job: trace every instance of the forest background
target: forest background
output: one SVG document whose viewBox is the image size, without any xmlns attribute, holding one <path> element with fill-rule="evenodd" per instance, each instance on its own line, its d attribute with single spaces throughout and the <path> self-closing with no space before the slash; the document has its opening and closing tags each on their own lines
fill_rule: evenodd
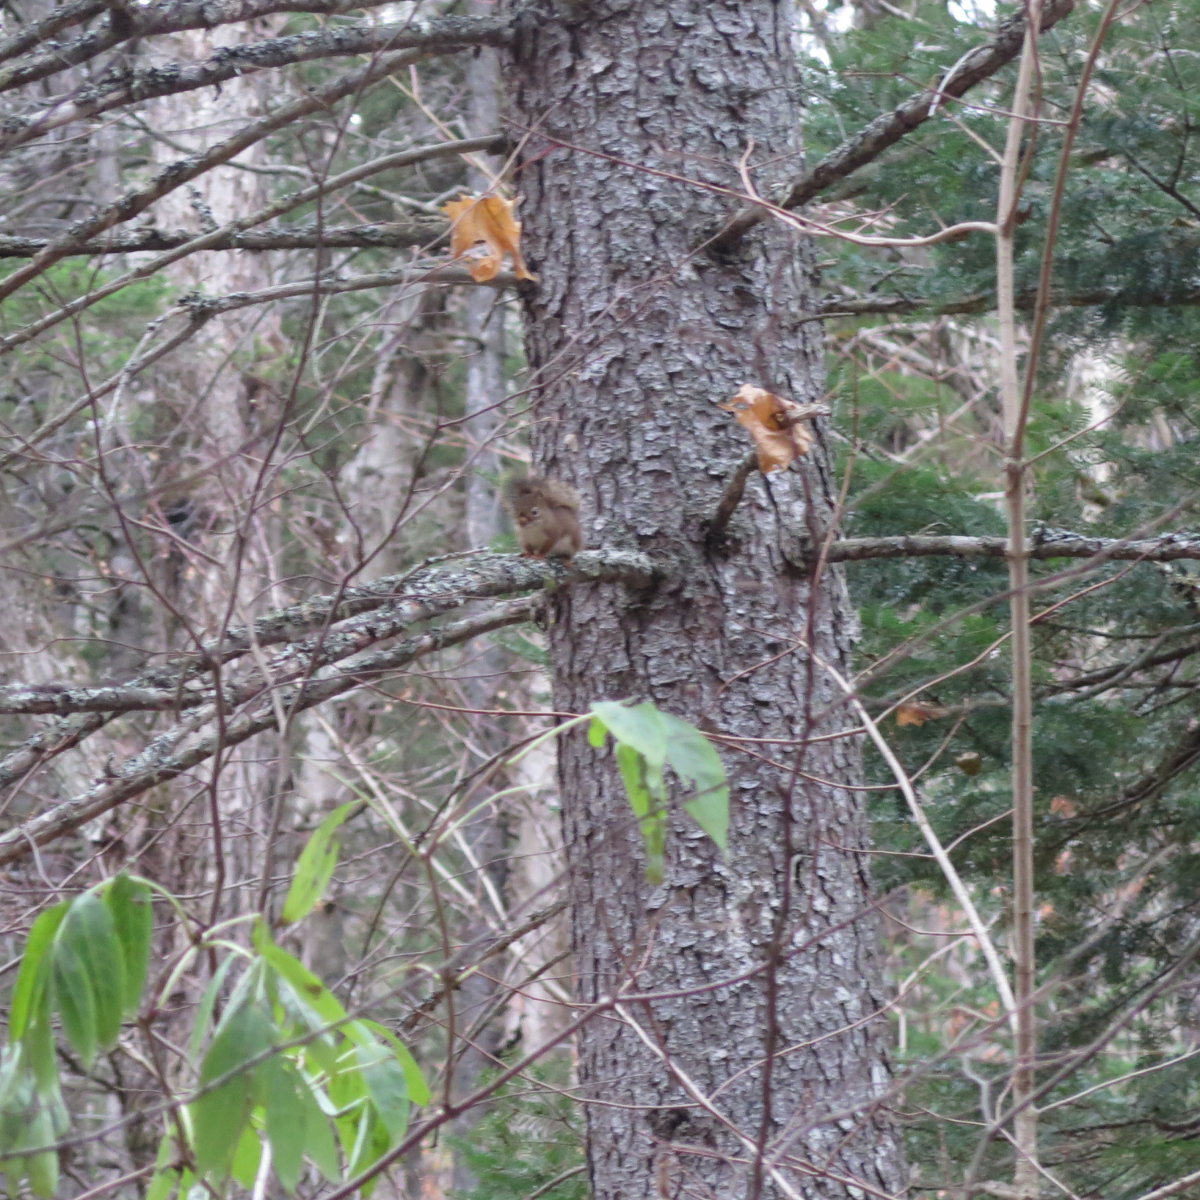
<svg viewBox="0 0 1200 1200">
<path fill-rule="evenodd" d="M 1167 1198 L 1200 1187 L 1197 1025 L 1198 533 L 1199 73 L 1194 2 L 1046 3 L 1033 13 L 940 4 L 656 4 L 646 0 L 521 4 L 74 0 L 4 7 L 0 320 L 2 870 L 6 1044 L 0 1063 L 0 1150 L 11 1194 L 566 1197 L 735 1195 Z M 580 487 L 588 548 L 571 567 L 521 559 L 498 502 L 503 478 L 531 461 Z M 786 466 L 765 476 L 732 407 L 743 383 L 815 408 L 781 428 Z M 484 249 L 452 257 L 447 203 L 484 193 L 520 201 Z M 1016 482 L 1027 545 L 1010 538 Z M 1022 847 L 1022 779 L 1034 841 Z"/>
</svg>

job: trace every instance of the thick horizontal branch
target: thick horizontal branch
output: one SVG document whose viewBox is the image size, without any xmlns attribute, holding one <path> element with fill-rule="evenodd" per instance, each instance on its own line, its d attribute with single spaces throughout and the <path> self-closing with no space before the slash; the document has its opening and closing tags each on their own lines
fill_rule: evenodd
<svg viewBox="0 0 1200 1200">
<path fill-rule="evenodd" d="M 406 640 L 391 648 L 362 655 L 328 678 L 312 679 L 281 688 L 248 710 L 228 715 L 222 723 L 209 722 L 199 729 L 187 724 L 157 737 L 141 754 L 127 761 L 89 790 L 29 819 L 0 837 L 0 865 L 20 859 L 37 847 L 78 828 L 152 787 L 175 778 L 226 749 L 277 725 L 278 704 L 288 713 L 306 710 L 409 664 L 416 659 L 495 630 L 530 620 L 541 602 L 540 596 L 503 602 L 483 615 L 468 618 Z"/>
<path fill-rule="evenodd" d="M 1163 562 L 1200 559 L 1200 534 L 1174 533 L 1155 538 L 1129 540 L 1089 537 L 1063 530 L 1035 529 L 1030 536 L 1030 556 L 1035 559 L 1074 558 L 1095 558 L 1109 560 Z M 829 548 L 828 561 L 844 562 L 936 556 L 968 558 L 1002 558 L 1007 554 L 1008 540 L 1002 537 L 901 535 L 892 537 L 851 538 L 833 542 Z"/>
<path fill-rule="evenodd" d="M 119 17 L 68 42 L 61 43 L 39 37 L 37 43 L 42 53 L 0 71 L 0 91 L 22 86 L 85 62 L 129 40 L 251 21 L 277 13 L 307 12 L 329 17 L 383 6 L 388 0 L 159 0 L 151 5 L 123 5 Z M 17 35 L 0 45 L 0 61 L 22 54 L 29 48 L 27 35 Z"/>
<path fill-rule="evenodd" d="M 258 684 L 255 692 L 236 689 L 197 696 L 202 706 L 83 794 L 54 807 L 0 836 L 0 865 L 16 859 L 160 783 L 176 777 L 223 750 L 277 725 L 277 713 L 308 709 L 405 666 L 419 658 L 493 630 L 531 620 L 540 607 L 545 586 L 577 581 L 648 581 L 658 576 L 647 557 L 633 552 L 600 551 L 579 554 L 570 568 L 509 555 L 484 554 L 462 564 L 432 566 L 402 577 L 389 577 L 331 596 L 316 597 L 255 621 L 254 636 L 265 644 L 297 640 L 297 634 L 319 630 L 317 636 L 293 648 L 301 679 Z M 17 707 L 18 689 L 4 689 L 9 711 L 76 711 L 67 706 L 89 706 L 103 699 L 125 704 L 124 712 L 139 706 L 158 708 L 170 689 L 177 708 L 189 697 L 189 688 L 216 658 L 227 661 L 249 647 L 252 634 L 247 628 L 232 628 L 184 665 L 147 673 L 121 689 L 25 688 L 32 709 Z M 535 595 L 497 602 L 489 611 L 418 634 L 385 649 L 373 649 L 340 663 L 336 671 L 317 673 L 325 663 L 371 641 L 393 636 L 404 624 L 465 606 L 470 601 L 518 591 L 534 591 Z M 99 728 L 112 714 L 84 714 L 59 722 L 58 739 L 74 745 L 91 729 Z M 7 758 L 0 768 L 4 783 L 12 783 L 53 753 L 54 733 L 39 735 L 49 752 L 25 762 L 25 771 L 13 776 Z M 331 623 L 377 607 L 387 610 L 381 619 L 361 621 L 344 630 L 325 628 Z"/>
<path fill-rule="evenodd" d="M 380 248 L 399 249 L 431 245 L 448 234 L 449 223 L 445 218 L 416 217 L 403 221 L 340 227 L 322 227 L 310 222 L 283 227 L 242 231 L 230 227 L 217 236 L 205 237 L 204 250 L 234 250 L 254 252 L 327 248 Z M 162 252 L 187 247 L 199 237 L 195 230 L 160 231 L 155 229 L 132 228 L 116 230 L 104 238 L 80 246 L 73 254 L 80 256 L 100 256 L 121 253 Z M 47 239 L 0 236 L 0 258 L 30 258 L 48 245 Z M 489 143 L 489 147 L 505 144 L 498 139 Z"/>
<path fill-rule="evenodd" d="M 39 113 L 7 119 L 0 130 L 0 150 L 11 149 L 73 121 L 93 117 L 135 103 L 217 85 L 253 72 L 327 58 L 374 54 L 409 49 L 431 54 L 504 43 L 511 34 L 508 19 L 492 17 L 445 17 L 421 27 L 408 22 L 382 24 L 365 21 L 251 43 L 220 47 L 201 62 L 179 63 L 133 70 L 123 68 L 110 71 L 95 84 L 79 90 L 70 99 L 59 97 Z"/>
<path fill-rule="evenodd" d="M 877 295 L 844 299 L 828 298 L 819 306 L 819 315 L 826 319 L 866 315 L 904 315 L 918 313 L 932 315 L 979 314 L 993 310 L 996 305 L 995 293 L 990 291 L 974 293 L 946 300 L 925 299 L 898 295 Z M 1053 289 L 1048 302 L 1051 307 L 1086 307 L 1118 304 L 1124 307 L 1150 307 L 1195 306 L 1200 304 L 1200 287 L 1168 292 L 1147 292 L 1112 286 L 1071 291 Z M 1036 290 L 1030 289 L 1015 296 L 1015 308 L 1032 311 L 1036 301 Z"/>
<path fill-rule="evenodd" d="M 511 555 L 482 554 L 452 565 L 441 564 L 310 599 L 258 619 L 251 628 L 233 626 L 172 666 L 149 671 L 127 685 L 93 689 L 50 686 L 0 689 L 0 712 L 73 714 L 0 763 L 0 783 L 14 782 L 121 711 L 198 708 L 187 718 L 83 794 L 54 807 L 0 836 L 0 865 L 10 862 L 164 781 L 177 777 L 220 751 L 275 726 L 278 712 L 307 709 L 441 649 L 491 630 L 531 619 L 540 596 L 499 602 L 486 613 L 417 634 L 389 648 L 358 650 L 393 636 L 409 624 L 453 611 L 472 601 L 578 581 L 623 580 L 644 583 L 663 576 L 643 554 L 615 551 L 582 552 L 569 569 Z M 1041 528 L 1033 532 L 1030 551 L 1033 558 L 1081 558 L 1161 562 L 1200 558 L 1200 535 L 1179 533 L 1148 539 L 1089 538 L 1069 531 Z M 829 547 L 829 561 L 930 556 L 1003 558 L 1008 548 L 1004 537 L 914 536 L 845 539 Z M 213 665 L 240 657 L 253 645 L 291 644 L 261 676 L 216 692 L 205 682 Z M 377 610 L 382 614 L 354 621 L 354 617 Z"/>
<path fill-rule="evenodd" d="M 398 635 L 413 624 L 448 614 L 470 602 L 537 590 L 569 581 L 622 581 L 645 585 L 660 576 L 646 556 L 633 552 L 610 550 L 579 553 L 565 577 L 562 567 L 514 555 L 481 553 L 451 564 L 436 564 L 402 575 L 389 576 L 336 593 L 315 596 L 257 619 L 252 626 L 229 626 L 222 635 L 205 641 L 198 653 L 174 655 L 171 664 L 150 668 L 125 684 L 88 688 L 66 683 L 0 687 L 0 714 L 116 714 L 132 711 L 178 711 L 214 702 L 218 695 L 207 681 L 213 667 L 243 657 L 251 647 L 288 646 L 284 656 L 268 664 L 266 676 L 244 685 L 223 687 L 219 697 L 225 705 L 242 703 L 285 678 L 331 664 L 378 642 Z M 16 776 L 9 758 L 0 763 L 0 786 L 12 782 Z M 20 764 L 23 774 L 31 765 L 26 757 Z"/>
<path fill-rule="evenodd" d="M 1022 47 L 1026 27 L 1023 10 L 1004 22 L 992 40 L 963 56 L 938 84 L 915 93 L 890 112 L 881 115 L 818 162 L 778 203 L 781 208 L 799 208 L 835 183 L 863 167 L 933 116 L 941 101 L 961 98 L 966 92 L 1017 57 Z M 769 213 L 761 207 L 752 205 L 739 212 L 708 245 L 714 251 L 726 250 Z M 1048 0 L 1042 10 L 1040 29 L 1045 32 L 1071 12 L 1076 0 Z"/>
</svg>

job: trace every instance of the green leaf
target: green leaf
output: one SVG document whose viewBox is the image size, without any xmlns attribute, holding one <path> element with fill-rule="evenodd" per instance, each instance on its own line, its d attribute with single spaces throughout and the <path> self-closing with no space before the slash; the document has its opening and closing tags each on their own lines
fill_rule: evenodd
<svg viewBox="0 0 1200 1200">
<path fill-rule="evenodd" d="M 618 742 L 631 746 L 650 762 L 661 766 L 666 762 L 667 752 L 666 734 L 659 711 L 653 704 L 646 702 L 631 706 L 615 702 L 596 702 L 591 706 L 594 713 Z"/>
<path fill-rule="evenodd" d="M 153 930 L 153 914 L 150 886 L 143 881 L 121 874 L 114 879 L 105 892 L 104 901 L 111 915 L 117 939 L 122 951 L 124 970 L 124 992 L 122 1010 L 123 1016 L 133 1016 L 139 1008 L 148 970 Z"/>
<path fill-rule="evenodd" d="M 259 1137 L 252 1125 L 247 1124 L 243 1129 L 237 1143 L 229 1173 L 244 1189 L 249 1190 L 253 1188 L 261 1166 L 263 1148 Z"/>
<path fill-rule="evenodd" d="M 22 1162 L 31 1187 L 36 1196 L 53 1200 L 58 1190 L 58 1153 L 53 1150 L 43 1150 L 23 1157 Z M 41 1108 L 33 1116 L 29 1124 L 29 1138 L 26 1144 L 31 1147 L 49 1145 L 56 1140 L 49 1113 Z"/>
<path fill-rule="evenodd" d="M 375 1042 L 373 1046 L 359 1046 L 358 1058 L 373 1106 L 393 1143 L 401 1139 L 407 1129 L 411 1105 L 404 1071 L 387 1048 Z"/>
<path fill-rule="evenodd" d="M 56 943 L 54 950 L 52 974 L 54 997 L 65 1035 L 82 1060 L 85 1069 L 89 1069 L 94 1059 L 97 1047 L 97 1029 L 96 1006 L 85 963 L 80 957 L 74 941 Z"/>
<path fill-rule="evenodd" d="M 12 996 L 9 1023 L 9 1035 L 14 1042 L 23 1036 L 35 1010 L 40 1007 L 50 974 L 47 953 L 70 905 L 66 900 L 39 914 L 31 929 Z"/>
<path fill-rule="evenodd" d="M 654 882 L 661 882 L 664 870 L 667 792 L 663 768 L 670 766 L 682 784 L 697 793 L 683 802 L 686 811 L 723 852 L 727 847 L 730 812 L 730 796 L 725 769 L 715 748 L 696 727 L 646 702 L 633 706 L 612 702 L 598 702 L 591 707 L 595 716 L 588 731 L 590 744 L 602 746 L 606 731 L 617 741 L 616 758 L 633 810 L 638 817 L 647 850 L 647 876 Z"/>
<path fill-rule="evenodd" d="M 30 1113 L 36 1105 L 35 1079 L 25 1064 L 22 1052 L 11 1046 L 6 1046 L 0 1053 L 0 1159 L 6 1158 L 14 1151 L 26 1144 Z"/>
<path fill-rule="evenodd" d="M 145 1200 L 169 1200 L 179 1182 L 180 1176 L 179 1169 L 170 1166 L 174 1158 L 175 1144 L 173 1138 L 168 1134 L 161 1139 L 155 1165 L 156 1170 L 146 1191 Z"/>
<path fill-rule="evenodd" d="M 347 1172 L 352 1177 L 357 1175 L 373 1164 L 388 1150 L 390 1142 L 387 1130 L 377 1117 L 373 1106 L 365 1106 L 356 1126 L 353 1150 L 349 1157 Z M 364 1186 L 363 1195 L 368 1195 L 370 1189 Z"/>
<path fill-rule="evenodd" d="M 56 1053 L 49 1012 L 49 997 L 48 992 L 43 998 L 42 1011 L 26 1031 L 23 1047 L 28 1062 L 34 1074 L 38 1089 L 43 1093 L 57 1092 L 59 1088 L 59 1079 Z"/>
<path fill-rule="evenodd" d="M 339 849 L 336 833 L 351 811 L 358 807 L 358 801 L 351 801 L 336 808 L 322 821 L 305 846 L 298 860 L 296 871 L 283 907 L 281 922 L 286 925 L 298 921 L 308 914 L 323 895 L 336 866 Z"/>
<path fill-rule="evenodd" d="M 222 989 L 226 977 L 236 960 L 231 955 L 221 963 L 205 991 L 198 1007 L 189 1044 L 189 1060 L 193 1062 L 200 1057 L 200 1049 L 203 1044 L 217 999 Z"/>
<path fill-rule="evenodd" d="M 616 758 L 633 811 L 638 818 L 646 850 L 646 876 L 653 884 L 661 883 L 664 877 L 666 824 L 665 789 L 660 785 L 659 790 L 654 789 L 647 759 L 631 746 L 621 741 L 616 747 Z"/>
<path fill-rule="evenodd" d="M 409 1096 L 413 1103 L 424 1106 L 431 1100 L 431 1091 L 417 1062 L 407 1048 L 391 1030 L 377 1022 L 369 1019 L 363 1019 L 351 1024 L 360 1027 L 367 1033 L 373 1033 L 392 1047 L 396 1058 L 405 1074 Z M 351 1032 L 349 1026 L 347 1031 L 359 1045 L 362 1041 Z"/>
<path fill-rule="evenodd" d="M 301 1076 L 299 1092 L 304 1109 L 304 1135 L 306 1153 L 327 1181 L 336 1182 L 341 1179 L 339 1156 L 330 1121 L 322 1109 L 316 1088 Z"/>
<path fill-rule="evenodd" d="M 332 1026 L 346 1020 L 347 1014 L 344 1007 L 318 977 L 301 964 L 298 960 L 274 943 L 267 930 L 264 922 L 260 919 L 256 924 L 252 938 L 254 946 L 265 961 L 292 989 L 299 999 L 315 1013 L 322 1025 Z"/>
<path fill-rule="evenodd" d="M 698 792 L 695 798 L 685 801 L 684 807 L 722 851 L 726 851 L 730 816 L 730 794 L 725 769 L 718 753 L 710 741 L 694 726 L 669 714 L 659 713 L 667 735 L 667 762 L 681 781 Z"/>
<path fill-rule="evenodd" d="M 157 1170 L 152 1178 L 145 1196 L 145 1200 L 169 1200 L 180 1180 L 180 1173 L 177 1169 Z"/>
<path fill-rule="evenodd" d="M 69 946 L 86 977 L 87 986 L 92 996 L 95 1019 L 95 1037 L 101 1049 L 114 1045 L 120 1032 L 125 997 L 124 976 L 124 952 L 117 938 L 115 926 L 108 908 L 94 893 L 88 892 L 73 900 L 56 937 L 55 958 Z"/>
<path fill-rule="evenodd" d="M 349 1049 L 339 1057 L 337 1069 L 330 1074 L 327 1087 L 330 1100 L 338 1112 L 343 1114 L 356 1111 L 367 1094 L 366 1086 L 361 1072 L 358 1068 L 356 1055 Z M 344 1126 L 339 1131 L 345 1133 Z M 348 1144 L 344 1142 L 344 1146 L 348 1149 Z"/>
<path fill-rule="evenodd" d="M 273 1166 L 280 1182 L 289 1194 L 293 1193 L 300 1178 L 306 1141 L 307 1109 L 297 1089 L 304 1086 L 291 1063 L 281 1056 L 267 1063 L 266 1078 L 266 1132 L 271 1145 Z"/>
<path fill-rule="evenodd" d="M 219 1027 L 201 1066 L 199 1082 L 202 1087 L 235 1071 L 227 1081 L 197 1097 L 189 1106 L 196 1164 L 199 1170 L 221 1176 L 228 1173 L 243 1130 L 247 1124 L 254 1098 L 255 1067 L 239 1069 L 273 1045 L 275 1030 L 271 1019 L 258 1003 L 247 1001 L 229 1011 Z"/>
</svg>

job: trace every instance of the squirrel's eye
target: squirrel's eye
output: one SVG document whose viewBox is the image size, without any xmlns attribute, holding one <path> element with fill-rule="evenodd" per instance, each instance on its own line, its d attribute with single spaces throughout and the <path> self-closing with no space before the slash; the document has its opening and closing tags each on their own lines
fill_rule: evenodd
<svg viewBox="0 0 1200 1200">
<path fill-rule="evenodd" d="M 540 511 L 538 506 L 533 506 L 530 510 L 529 514 L 531 518 L 538 518 Z"/>
</svg>

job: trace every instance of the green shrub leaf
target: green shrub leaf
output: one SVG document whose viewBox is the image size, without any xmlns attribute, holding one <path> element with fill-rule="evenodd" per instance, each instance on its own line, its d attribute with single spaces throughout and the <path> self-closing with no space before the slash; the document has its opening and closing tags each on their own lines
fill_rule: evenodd
<svg viewBox="0 0 1200 1200">
<path fill-rule="evenodd" d="M 339 850 L 336 833 L 351 811 L 358 807 L 358 802 L 352 801 L 340 806 L 327 815 L 310 838 L 300 855 L 295 874 L 283 907 L 281 920 L 284 925 L 297 922 L 309 913 L 323 895 L 336 866 Z"/>
<path fill-rule="evenodd" d="M 665 843 L 668 795 L 664 771 L 669 765 L 681 783 L 695 794 L 684 800 L 684 809 L 723 852 L 727 847 L 730 812 L 730 794 L 726 774 L 719 755 L 705 736 L 692 725 L 646 702 L 631 706 L 614 702 L 598 702 L 592 705 L 593 719 L 589 728 L 589 744 L 599 748 L 609 733 L 617 741 L 616 758 L 633 811 L 638 818 L 646 849 L 648 879 L 661 883 L 665 865 Z"/>
<path fill-rule="evenodd" d="M 12 998 L 9 1023 L 10 1036 L 14 1042 L 22 1037 L 35 1011 L 40 1008 L 50 974 L 47 953 L 69 907 L 69 902 L 64 901 L 40 914 L 33 924 L 26 945 Z"/>
<path fill-rule="evenodd" d="M 150 887 L 143 881 L 121 874 L 112 881 L 104 894 L 104 902 L 111 916 L 117 940 L 122 950 L 124 971 L 123 978 L 124 987 L 122 1014 L 127 1017 L 134 1015 L 139 1008 L 148 970 L 153 930 L 153 915 Z"/>
<path fill-rule="evenodd" d="M 241 1135 L 247 1124 L 254 1098 L 256 1068 L 245 1068 L 245 1064 L 260 1055 L 273 1044 L 275 1028 L 267 1013 L 255 1002 L 247 1001 L 227 1012 L 215 1035 L 201 1066 L 199 1082 L 202 1087 L 235 1071 L 225 1082 L 197 1097 L 189 1106 L 196 1164 L 200 1171 L 222 1176 L 229 1172 Z"/>
</svg>

